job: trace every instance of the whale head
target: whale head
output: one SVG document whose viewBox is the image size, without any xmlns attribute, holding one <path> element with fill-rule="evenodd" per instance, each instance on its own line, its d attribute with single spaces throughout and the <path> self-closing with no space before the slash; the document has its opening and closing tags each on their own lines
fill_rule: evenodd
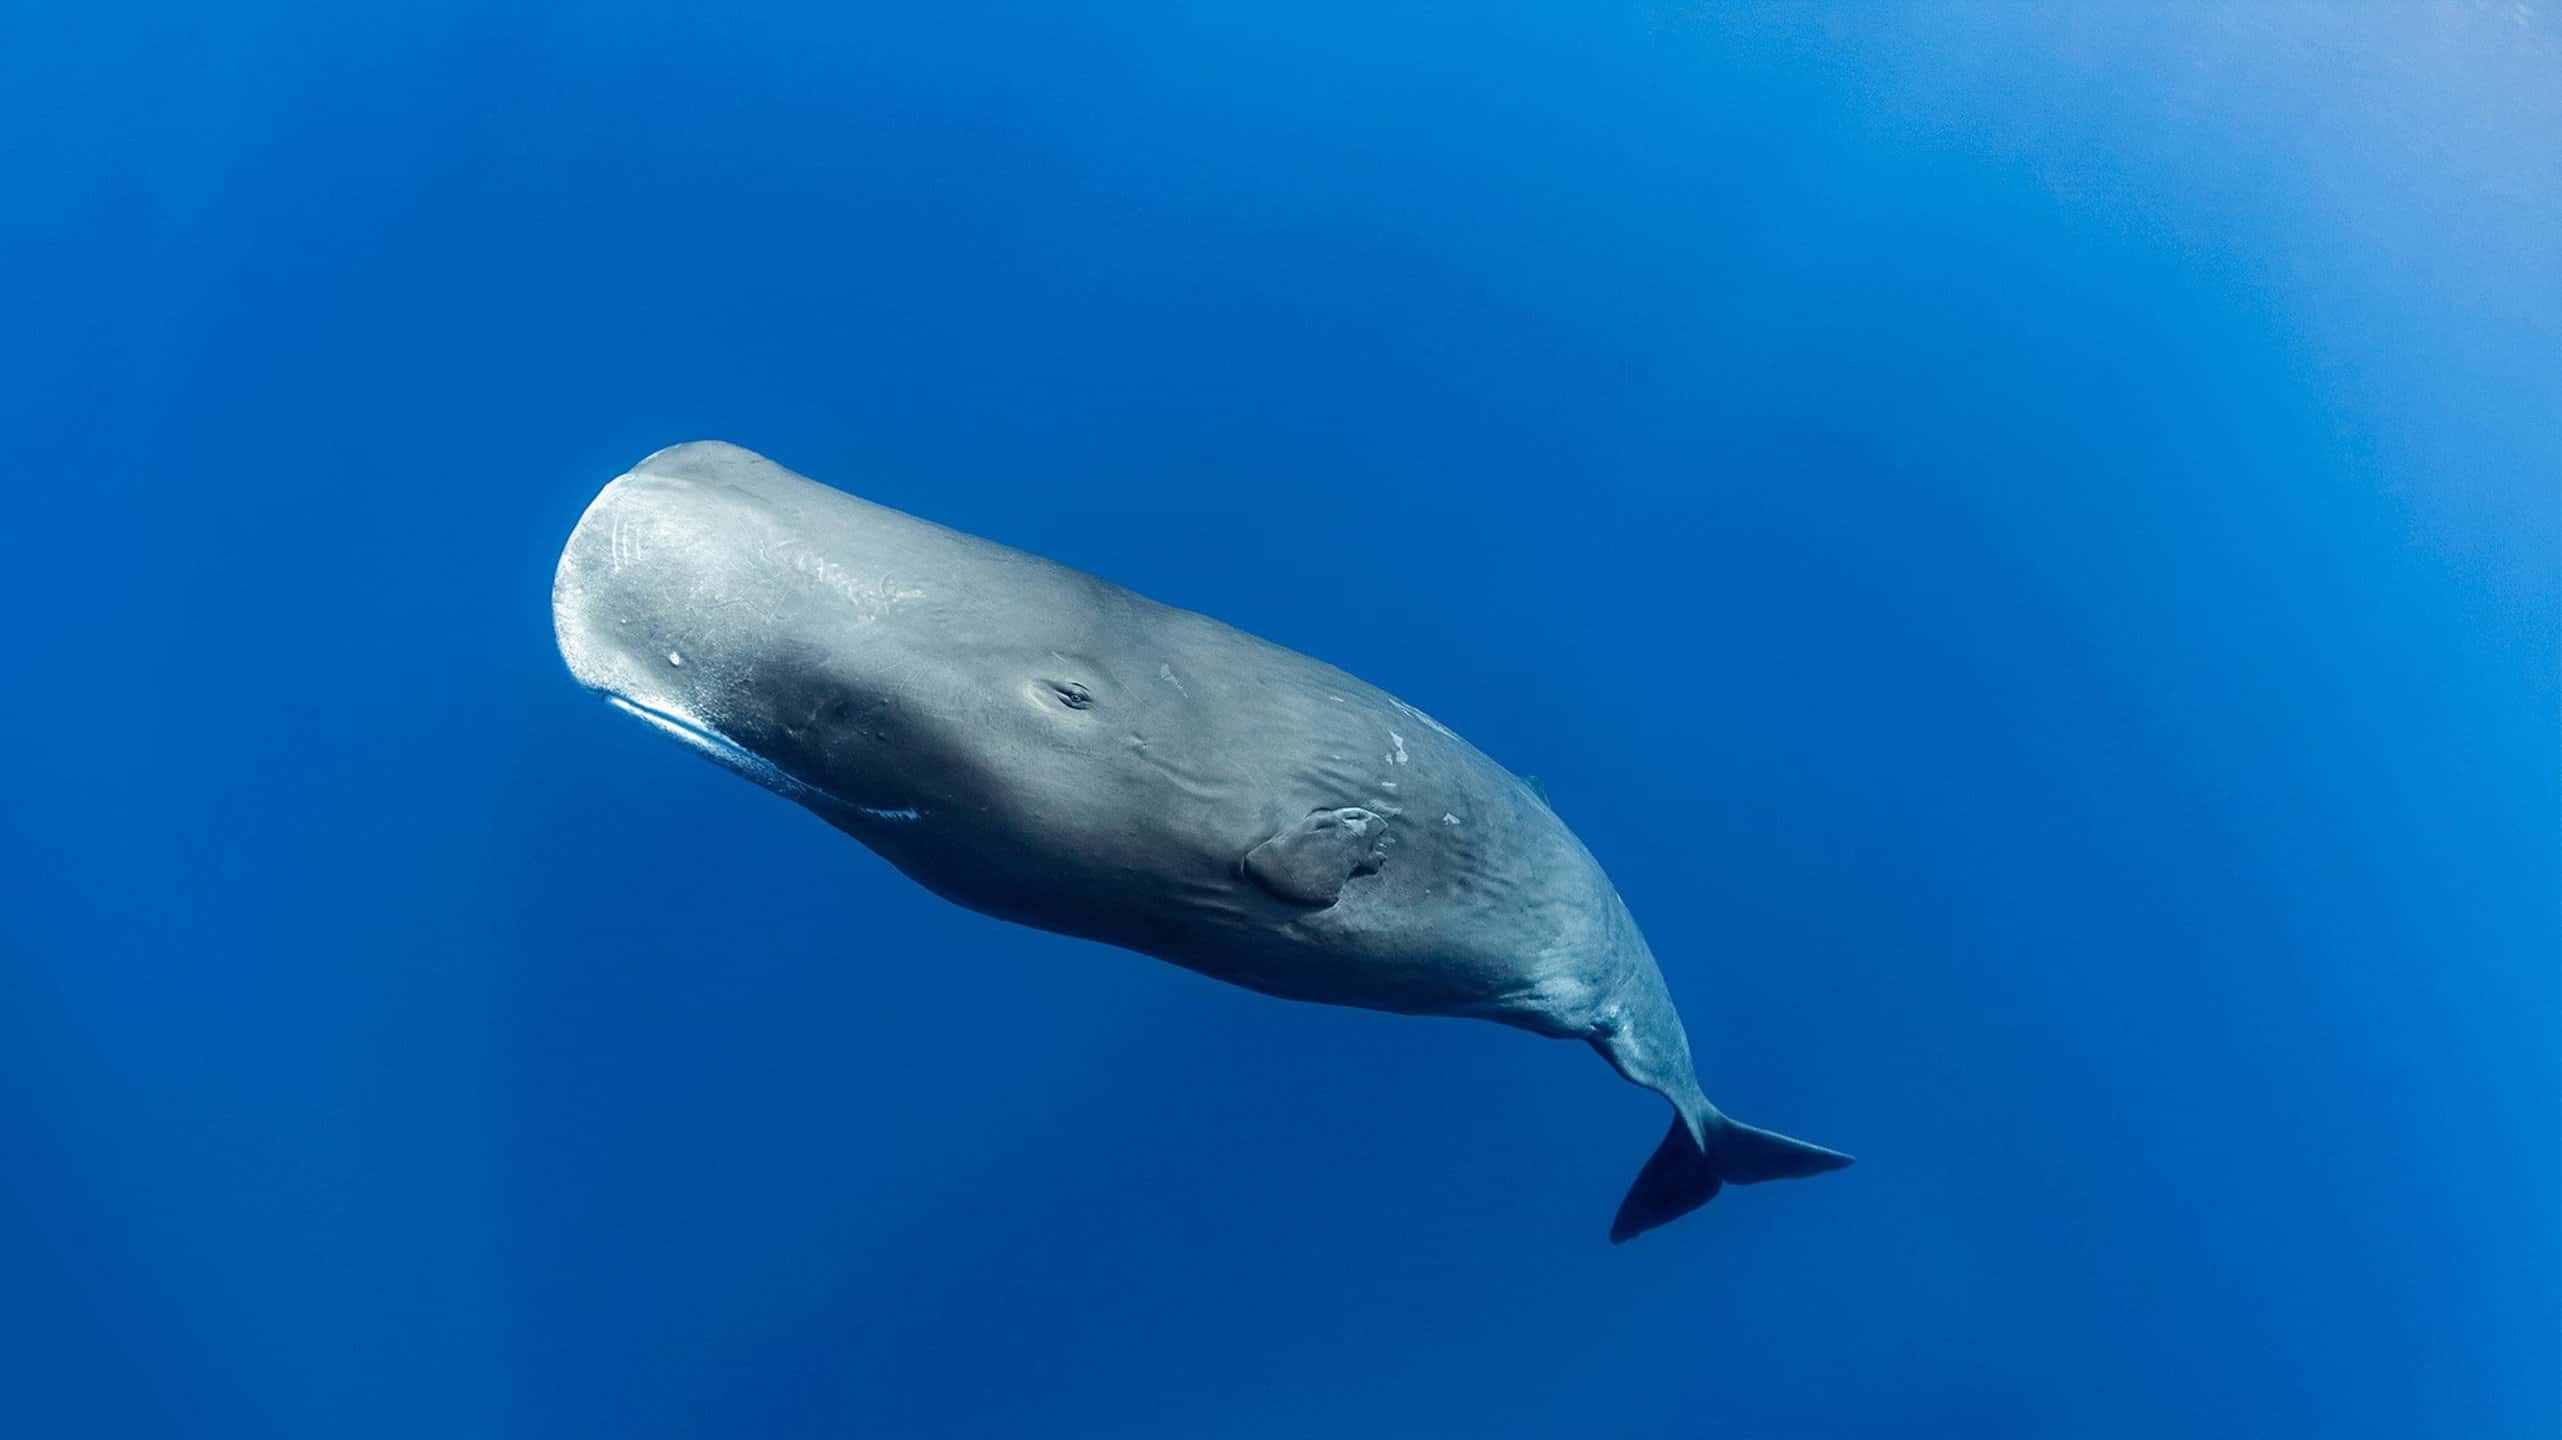
<svg viewBox="0 0 2562 1440">
<path fill-rule="evenodd" d="M 572 676 L 619 709 L 759 784 L 813 808 L 835 823 L 869 828 L 917 820 L 939 806 L 982 803 L 992 767 L 1042 735 L 1024 733 L 1023 696 L 1005 694 L 1016 656 L 1054 644 L 1042 617 L 1058 608 L 1016 604 L 1000 615 L 974 600 L 974 567 L 989 564 L 984 555 L 955 547 L 968 538 L 806 480 L 746 450 L 713 442 L 662 450 L 607 485 L 585 511 L 558 561 L 552 596 L 556 640 Z M 1071 675 L 1050 701 L 1086 688 Z M 1036 669 L 1073 669 L 1064 659 Z"/>
</svg>

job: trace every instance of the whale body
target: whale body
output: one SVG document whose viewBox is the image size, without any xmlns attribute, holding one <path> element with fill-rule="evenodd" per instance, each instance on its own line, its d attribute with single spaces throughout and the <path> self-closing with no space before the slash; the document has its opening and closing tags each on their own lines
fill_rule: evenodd
<svg viewBox="0 0 2562 1440">
<path fill-rule="evenodd" d="M 1691 1211 L 1729 1184 L 1808 1175 L 1850 1164 L 1848 1156 L 1728 1119 L 1701 1092 L 1683 1027 L 1651 950 L 1601 867 L 1535 790 L 1422 711 L 1334 667 L 1079 571 L 827 488 L 737 446 L 705 441 L 661 450 L 606 486 L 578 521 L 557 567 L 552 606 L 560 651 L 574 677 L 621 709 L 818 814 L 939 896 L 999 919 L 1124 947 L 1272 996 L 1412 1014 L 1476 1017 L 1592 1045 L 1622 1076 L 1667 1098 L 1675 1117 L 1613 1219 L 1614 1243 Z"/>
</svg>

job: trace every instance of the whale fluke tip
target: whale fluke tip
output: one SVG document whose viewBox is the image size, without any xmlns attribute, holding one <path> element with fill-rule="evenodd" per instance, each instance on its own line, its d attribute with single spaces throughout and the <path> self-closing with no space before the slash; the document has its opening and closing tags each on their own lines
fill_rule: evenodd
<svg viewBox="0 0 2562 1440">
<path fill-rule="evenodd" d="M 1706 1129 L 1708 1144 L 1704 1152 L 1683 1120 L 1676 1115 L 1665 1138 L 1643 1168 L 1619 1208 L 1609 1233 L 1614 1245 L 1685 1215 L 1711 1200 L 1726 1183 L 1747 1184 L 1776 1179 L 1799 1178 L 1845 1168 L 1855 1161 L 1847 1154 L 1712 1114 Z"/>
</svg>

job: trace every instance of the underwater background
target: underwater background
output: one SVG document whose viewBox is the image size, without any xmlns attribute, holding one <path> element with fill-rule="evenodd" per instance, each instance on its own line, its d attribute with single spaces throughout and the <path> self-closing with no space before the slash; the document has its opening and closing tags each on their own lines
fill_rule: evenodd
<svg viewBox="0 0 2562 1440">
<path fill-rule="evenodd" d="M 22 6 L 0 19 L 0 699 L 11 783 L 0 831 L 0 1431 L 19 1436 L 2552 1436 L 2562 1429 L 2562 944 L 2556 618 L 2562 595 L 2562 34 L 2551 6 L 1038 5 L 251 4 Z M 812 818 L 609 712 L 562 671 L 546 603 L 557 549 L 596 488 L 657 447 L 728 438 L 865 497 L 1062 560 L 1335 662 L 1427 709 L 1548 790 L 1645 924 L 1723 1107 L 1861 1157 L 1845 1174 L 1744 1190 L 1622 1248 L 1603 1233 L 1665 1114 L 1581 1049 L 1493 1027 L 1290 1005 L 947 907 Z"/>
</svg>

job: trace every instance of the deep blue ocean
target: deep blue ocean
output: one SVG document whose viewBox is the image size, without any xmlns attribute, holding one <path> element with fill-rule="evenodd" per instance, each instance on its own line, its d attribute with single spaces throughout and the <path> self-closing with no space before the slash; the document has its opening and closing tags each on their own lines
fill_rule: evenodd
<svg viewBox="0 0 2562 1440">
<path fill-rule="evenodd" d="M 2562 1434 L 2562 34 L 2551 4 L 2304 6 L 274 4 L 22 6 L 0 17 L 0 747 L 0 1432 L 15 1437 L 2521 1437 Z M 1861 1158 L 1847 1173 L 1746 1189 L 1623 1247 L 1604 1231 L 1666 1113 L 1578 1047 L 1484 1025 L 1293 1005 L 946 906 L 822 823 L 612 713 L 564 673 L 547 605 L 558 550 L 595 490 L 653 449 L 726 438 L 862 496 L 1070 563 L 1337 663 L 1423 707 L 1547 790 L 1646 926 L 1724 1108 Z"/>
</svg>

